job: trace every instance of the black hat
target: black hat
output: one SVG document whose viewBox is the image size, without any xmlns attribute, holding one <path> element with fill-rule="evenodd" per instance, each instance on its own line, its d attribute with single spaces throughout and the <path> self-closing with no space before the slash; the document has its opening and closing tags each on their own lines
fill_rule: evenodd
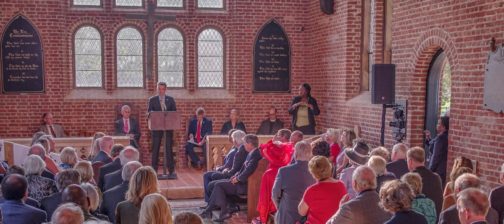
<svg viewBox="0 0 504 224">
<path fill-rule="evenodd" d="M 365 165 L 367 162 L 369 158 L 369 151 L 370 151 L 369 147 L 365 142 L 361 141 L 357 141 L 352 149 L 349 149 L 345 150 L 345 155 L 352 161 L 360 165 Z"/>
</svg>

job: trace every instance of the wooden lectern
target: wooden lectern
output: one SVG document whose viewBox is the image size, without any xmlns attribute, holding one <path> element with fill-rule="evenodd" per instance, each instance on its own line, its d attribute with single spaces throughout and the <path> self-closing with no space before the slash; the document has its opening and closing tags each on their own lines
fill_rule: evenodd
<svg viewBox="0 0 504 224">
<path fill-rule="evenodd" d="M 162 131 L 177 130 L 181 129 L 181 117 L 179 112 L 173 111 L 153 111 L 148 114 L 148 126 L 149 130 L 154 131 Z M 166 155 L 163 160 L 163 174 L 157 176 L 159 180 L 168 179 L 167 170 L 167 166 Z M 164 138 L 167 137 L 164 131 L 163 133 Z M 166 149 L 166 145 L 164 148 Z"/>
</svg>

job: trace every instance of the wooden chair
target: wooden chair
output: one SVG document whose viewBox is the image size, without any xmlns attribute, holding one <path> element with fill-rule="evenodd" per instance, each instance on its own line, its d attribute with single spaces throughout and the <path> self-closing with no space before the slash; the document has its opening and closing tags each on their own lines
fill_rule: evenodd
<svg viewBox="0 0 504 224">
<path fill-rule="evenodd" d="M 257 206 L 259 198 L 260 185 L 262 177 L 268 167 L 269 161 L 265 159 L 261 159 L 258 164 L 258 166 L 252 175 L 248 178 L 247 187 L 247 222 L 251 222 L 253 218 L 254 218 L 260 215 L 259 214 L 257 210 Z"/>
</svg>

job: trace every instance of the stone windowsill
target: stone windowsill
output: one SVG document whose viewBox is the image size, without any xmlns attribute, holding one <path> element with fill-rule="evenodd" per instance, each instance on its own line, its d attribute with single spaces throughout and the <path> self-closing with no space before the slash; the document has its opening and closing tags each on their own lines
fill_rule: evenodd
<svg viewBox="0 0 504 224">
<path fill-rule="evenodd" d="M 64 100 L 114 100 L 121 99 L 136 100 L 147 99 L 151 96 L 157 94 L 154 92 L 150 92 L 144 89 L 117 89 L 109 93 L 103 89 L 72 89 L 69 94 L 65 96 Z M 227 100 L 236 98 L 228 90 L 224 89 L 200 89 L 193 91 L 189 91 L 186 89 L 173 89 L 171 90 L 167 90 L 167 94 L 173 97 L 177 100 Z"/>
</svg>

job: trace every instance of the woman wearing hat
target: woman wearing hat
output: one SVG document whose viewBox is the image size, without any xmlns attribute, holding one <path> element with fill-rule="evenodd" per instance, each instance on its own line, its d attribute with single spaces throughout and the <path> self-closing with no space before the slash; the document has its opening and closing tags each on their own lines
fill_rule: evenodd
<svg viewBox="0 0 504 224">
<path fill-rule="evenodd" d="M 299 95 L 294 98 L 289 109 L 289 113 L 292 117 L 292 126 L 293 130 L 298 130 L 302 132 L 306 135 L 315 135 L 315 116 L 320 114 L 317 102 L 311 95 L 311 88 L 309 84 L 305 83 L 299 87 Z"/>
<path fill-rule="evenodd" d="M 355 140 L 353 148 L 344 150 L 344 152 L 351 166 L 343 170 L 339 179 L 345 184 L 348 196 L 344 199 L 349 200 L 354 198 L 356 194 L 352 187 L 352 176 L 354 171 L 358 166 L 366 164 L 369 158 L 369 152 L 370 150 L 367 144 L 361 139 Z"/>
</svg>

